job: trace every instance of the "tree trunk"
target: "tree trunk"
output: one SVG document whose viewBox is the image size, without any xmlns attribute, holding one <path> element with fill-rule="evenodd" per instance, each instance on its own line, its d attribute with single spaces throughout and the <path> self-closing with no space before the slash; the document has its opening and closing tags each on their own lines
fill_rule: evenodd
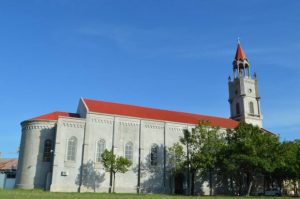
<svg viewBox="0 0 300 199">
<path fill-rule="evenodd" d="M 281 195 L 283 194 L 283 180 L 277 180 L 277 182 L 279 186 Z"/>
<path fill-rule="evenodd" d="M 194 183 L 195 177 L 195 173 L 196 172 L 192 171 L 192 175 L 191 178 L 192 176 L 191 183 L 191 195 L 194 195 Z"/>
<path fill-rule="evenodd" d="M 93 178 L 93 189 L 95 193 L 96 191 L 96 175 L 94 175 Z"/>
<path fill-rule="evenodd" d="M 212 196 L 213 189 L 212 186 L 212 169 L 209 169 L 209 184 L 210 192 L 210 196 Z"/>
<path fill-rule="evenodd" d="M 236 192 L 234 186 L 233 182 L 233 178 L 231 176 L 230 178 L 230 184 L 231 190 L 231 194 L 235 195 Z"/>
<path fill-rule="evenodd" d="M 238 177 L 237 176 L 238 188 L 238 195 L 243 195 L 243 185 L 242 187 L 243 181 L 242 176 Z"/>
<path fill-rule="evenodd" d="M 251 178 L 250 181 L 248 188 L 247 195 L 245 196 L 250 196 L 251 189 L 253 184 L 253 180 Z"/>
<path fill-rule="evenodd" d="M 297 196 L 297 189 L 296 180 L 293 180 L 294 184 L 294 196 Z"/>
<path fill-rule="evenodd" d="M 115 193 L 115 173 L 113 173 L 113 193 Z"/>
</svg>

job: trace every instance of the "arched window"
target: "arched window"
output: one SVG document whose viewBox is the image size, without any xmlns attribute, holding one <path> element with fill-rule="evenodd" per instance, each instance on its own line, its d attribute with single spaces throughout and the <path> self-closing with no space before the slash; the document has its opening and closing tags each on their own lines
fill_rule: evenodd
<svg viewBox="0 0 300 199">
<path fill-rule="evenodd" d="M 68 140 L 67 151 L 67 160 L 70 161 L 74 161 L 76 160 L 76 156 L 77 142 L 77 138 L 73 136 Z"/>
<path fill-rule="evenodd" d="M 49 162 L 51 161 L 51 157 L 52 141 L 48 139 L 46 141 L 45 139 L 44 146 L 43 161 L 45 162 Z"/>
<path fill-rule="evenodd" d="M 249 102 L 249 108 L 250 114 L 254 114 L 254 107 L 253 102 Z"/>
<path fill-rule="evenodd" d="M 236 114 L 239 115 L 240 113 L 240 107 L 239 103 L 236 103 Z"/>
<path fill-rule="evenodd" d="M 150 157 L 151 159 L 151 166 L 156 166 L 158 163 L 158 152 L 159 150 L 157 145 L 155 143 L 153 146 L 152 144 L 151 151 L 151 155 L 150 153 L 151 157 Z"/>
<path fill-rule="evenodd" d="M 133 159 L 133 146 L 132 142 L 128 142 L 125 146 L 125 158 L 131 161 L 132 163 Z"/>
<path fill-rule="evenodd" d="M 97 140 L 97 144 L 96 148 L 97 146 L 96 155 L 96 161 L 97 163 L 101 162 L 102 158 L 101 156 L 103 153 L 106 147 L 105 144 L 105 140 L 101 139 L 98 141 Z"/>
</svg>

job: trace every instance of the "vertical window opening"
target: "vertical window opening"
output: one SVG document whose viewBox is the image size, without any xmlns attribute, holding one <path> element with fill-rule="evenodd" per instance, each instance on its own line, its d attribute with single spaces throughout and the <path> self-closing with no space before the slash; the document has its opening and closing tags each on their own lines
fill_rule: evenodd
<svg viewBox="0 0 300 199">
<path fill-rule="evenodd" d="M 52 145 L 52 141 L 48 139 L 44 142 L 44 146 L 43 161 L 46 162 L 50 162 L 51 160 L 51 155 Z"/>
<path fill-rule="evenodd" d="M 77 138 L 73 136 L 74 137 L 72 137 L 68 140 L 67 155 L 67 160 L 70 161 L 74 161 L 76 160 L 76 156 L 77 142 Z"/>
<path fill-rule="evenodd" d="M 239 115 L 240 115 L 240 107 L 239 103 L 236 103 L 236 114 Z"/>
<path fill-rule="evenodd" d="M 151 166 L 156 166 L 158 163 L 158 146 L 157 145 L 153 145 L 151 148 L 151 158 L 150 156 L 151 160 Z"/>
<path fill-rule="evenodd" d="M 97 142 L 96 158 L 96 162 L 98 163 L 101 162 L 102 158 L 102 155 L 106 147 L 105 144 L 105 140 L 101 139 Z"/>
<path fill-rule="evenodd" d="M 132 162 L 133 160 L 133 146 L 132 142 L 128 142 L 125 146 L 125 158 Z"/>
<path fill-rule="evenodd" d="M 249 102 L 249 108 L 250 114 L 254 114 L 254 106 L 253 102 Z"/>
</svg>

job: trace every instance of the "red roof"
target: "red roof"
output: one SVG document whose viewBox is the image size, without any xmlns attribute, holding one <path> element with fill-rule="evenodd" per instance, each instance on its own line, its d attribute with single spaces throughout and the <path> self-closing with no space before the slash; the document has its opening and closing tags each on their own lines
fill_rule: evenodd
<svg viewBox="0 0 300 199">
<path fill-rule="evenodd" d="M 237 48 L 237 49 L 235 57 L 235 60 L 242 60 L 247 59 L 245 54 L 239 42 Z"/>
<path fill-rule="evenodd" d="M 17 159 L 0 159 L 0 170 L 16 169 L 17 169 L 18 161 Z"/>
<path fill-rule="evenodd" d="M 159 120 L 176 122 L 181 123 L 198 124 L 200 120 L 205 120 L 210 122 L 212 126 L 217 126 L 225 128 L 234 128 L 239 124 L 235 120 L 217 117 L 203 115 L 188 113 L 180 112 L 150 108 L 143 107 L 123 104 L 109 102 L 87 99 L 83 99 L 88 109 L 88 111 L 108 114 L 117 115 L 127 116 L 141 118 Z"/>
<path fill-rule="evenodd" d="M 35 117 L 29 120 L 58 120 L 59 115 L 60 116 L 69 117 L 78 117 L 76 118 L 80 117 L 79 114 L 74 113 L 62 112 L 54 112 L 46 114 L 36 117 Z"/>
</svg>

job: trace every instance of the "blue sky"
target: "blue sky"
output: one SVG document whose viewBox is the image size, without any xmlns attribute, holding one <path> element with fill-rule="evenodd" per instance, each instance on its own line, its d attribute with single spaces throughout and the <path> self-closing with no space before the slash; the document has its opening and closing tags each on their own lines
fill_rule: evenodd
<svg viewBox="0 0 300 199">
<path fill-rule="evenodd" d="M 292 140 L 300 137 L 300 67 L 298 60 L 300 53 L 300 1 L 273 0 L 231 1 L 201 0 L 167 0 L 163 1 L 153 0 L 114 1 L 110 0 L 52 0 L 47 1 L 31 0 L 26 1 L 4 0 L 0 2 L 0 60 L 1 76 L 0 81 L 1 99 L 0 151 L 3 157 L 16 157 L 21 135 L 20 121 L 53 111 L 75 112 L 80 97 L 132 104 L 151 107 L 197 113 L 225 117 L 229 117 L 228 90 L 227 79 L 232 73 L 232 63 L 236 48 L 236 40 L 239 35 L 246 54 L 251 64 L 251 70 L 257 72 L 265 128 L 280 135 L 282 140 Z"/>
</svg>

